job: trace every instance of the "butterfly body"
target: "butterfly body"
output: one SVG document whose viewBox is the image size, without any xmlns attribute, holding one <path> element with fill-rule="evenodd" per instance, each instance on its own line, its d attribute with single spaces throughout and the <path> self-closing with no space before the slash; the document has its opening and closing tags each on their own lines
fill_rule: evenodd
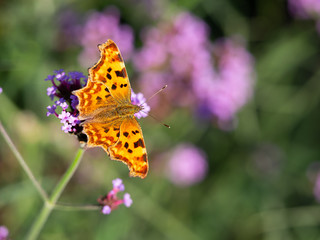
<svg viewBox="0 0 320 240">
<path fill-rule="evenodd" d="M 90 147 L 101 146 L 107 153 L 111 159 L 121 161 L 128 165 L 131 176 L 138 176 L 142 178 L 146 177 L 148 170 L 148 165 L 147 154 L 141 128 L 134 115 L 143 108 L 131 103 L 131 89 L 130 84 L 122 57 L 118 48 L 113 41 L 109 40 L 107 42 L 98 46 L 101 54 L 101 57 L 97 64 L 89 70 L 89 75 L 87 85 L 83 88 L 73 92 L 79 98 L 79 103 L 78 107 L 79 113 L 78 119 L 82 120 L 83 132 L 87 135 L 88 139 L 87 145 Z"/>
</svg>

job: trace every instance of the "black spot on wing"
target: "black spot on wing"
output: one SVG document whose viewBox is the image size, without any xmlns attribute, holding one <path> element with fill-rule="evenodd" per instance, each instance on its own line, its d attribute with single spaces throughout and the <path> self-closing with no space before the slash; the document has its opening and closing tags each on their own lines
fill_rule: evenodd
<svg viewBox="0 0 320 240">
<path fill-rule="evenodd" d="M 117 87 L 114 83 L 111 88 L 113 89 L 111 90 L 115 90 Z"/>
<path fill-rule="evenodd" d="M 129 133 L 128 132 L 124 132 L 123 135 L 126 137 L 128 137 Z"/>
<path fill-rule="evenodd" d="M 124 68 L 120 71 L 115 71 L 115 72 L 118 78 L 119 77 L 126 78 L 127 76 L 126 69 Z"/>
<path fill-rule="evenodd" d="M 134 143 L 134 148 L 136 148 L 140 146 L 143 147 L 145 147 L 143 142 L 141 138 L 137 141 L 135 142 Z"/>
<path fill-rule="evenodd" d="M 125 148 L 128 148 L 129 145 L 127 141 L 124 145 Z"/>
<path fill-rule="evenodd" d="M 121 62 L 123 62 L 123 60 L 120 53 L 118 53 L 118 60 Z"/>
<path fill-rule="evenodd" d="M 110 81 L 112 77 L 111 77 L 110 73 L 107 73 L 106 76 Z"/>
<path fill-rule="evenodd" d="M 144 153 L 142 157 L 144 162 L 147 162 L 147 155 L 145 154 Z"/>
</svg>

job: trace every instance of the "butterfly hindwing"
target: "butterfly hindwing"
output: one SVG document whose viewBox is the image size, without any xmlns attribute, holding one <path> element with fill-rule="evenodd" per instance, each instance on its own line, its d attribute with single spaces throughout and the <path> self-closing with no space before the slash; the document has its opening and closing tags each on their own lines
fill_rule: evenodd
<svg viewBox="0 0 320 240">
<path fill-rule="evenodd" d="M 130 84 L 124 62 L 120 52 L 116 44 L 112 40 L 108 40 L 107 42 L 98 46 L 100 51 L 101 57 L 97 64 L 89 70 L 89 75 L 93 82 L 99 82 L 104 84 L 109 90 L 111 94 L 117 102 L 122 103 L 131 103 L 131 89 Z"/>
<path fill-rule="evenodd" d="M 114 145 L 109 148 L 110 157 L 114 160 L 118 160 L 122 161 L 127 164 L 130 170 L 130 176 L 138 176 L 143 178 L 147 175 L 148 169 L 148 162 L 146 149 L 143 136 L 142 131 L 139 124 L 133 115 L 132 117 L 125 118 L 120 126 L 120 136 L 118 142 Z"/>
<path fill-rule="evenodd" d="M 108 153 L 108 148 L 113 145 L 118 141 L 120 133 L 120 122 L 110 124 L 106 123 L 99 123 L 95 122 L 91 123 L 89 122 L 83 124 L 84 131 L 88 138 L 87 146 L 91 147 L 95 146 L 99 146 L 103 147 Z"/>
</svg>

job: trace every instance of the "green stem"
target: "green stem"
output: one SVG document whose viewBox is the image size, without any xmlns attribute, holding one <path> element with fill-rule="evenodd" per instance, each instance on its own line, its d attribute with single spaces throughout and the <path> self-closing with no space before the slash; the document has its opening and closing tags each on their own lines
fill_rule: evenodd
<svg viewBox="0 0 320 240">
<path fill-rule="evenodd" d="M 80 148 L 77 153 L 75 158 L 66 172 L 62 178 L 56 186 L 51 195 L 49 200 L 51 204 L 55 205 L 60 196 L 65 188 L 67 184 L 73 175 L 80 163 L 85 150 L 81 148 Z"/>
<path fill-rule="evenodd" d="M 44 201 L 48 201 L 48 197 L 46 193 L 43 189 L 39 183 L 36 179 L 32 172 L 19 152 L 10 138 L 3 126 L 1 122 L 0 123 L 0 131 L 2 134 L 9 147 L 17 159 L 19 163 L 29 178 L 33 184 Z"/>
<path fill-rule="evenodd" d="M 58 210 L 67 211 L 96 211 L 101 210 L 101 207 L 97 205 L 81 205 L 77 206 L 64 204 L 56 204 L 54 208 L 54 209 Z"/>
<path fill-rule="evenodd" d="M 30 230 L 26 239 L 29 240 L 35 240 L 39 236 L 40 232 L 48 218 L 50 214 L 55 206 L 57 201 L 61 195 L 67 184 L 73 175 L 79 164 L 82 158 L 84 151 L 84 149 L 79 149 L 77 153 L 75 158 L 63 176 L 54 189 L 48 201 L 47 199 L 42 209 L 33 224 Z"/>
<path fill-rule="evenodd" d="M 45 202 L 43 207 L 42 207 L 41 211 L 38 215 L 31 228 L 26 238 L 28 240 L 36 240 L 40 232 L 48 218 L 53 208 L 53 205 L 51 205 L 46 202 Z"/>
</svg>

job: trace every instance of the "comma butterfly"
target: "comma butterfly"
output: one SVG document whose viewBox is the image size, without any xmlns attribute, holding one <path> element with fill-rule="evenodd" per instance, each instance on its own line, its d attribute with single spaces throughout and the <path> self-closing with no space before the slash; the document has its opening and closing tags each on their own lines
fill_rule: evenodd
<svg viewBox="0 0 320 240">
<path fill-rule="evenodd" d="M 96 65 L 89 69 L 89 74 L 87 84 L 84 88 L 74 91 L 73 94 L 77 96 L 79 100 L 78 108 L 79 112 L 78 120 L 82 120 L 83 132 L 87 135 L 88 139 L 87 145 L 90 147 L 100 146 L 105 150 L 112 160 L 116 160 L 121 161 L 128 165 L 130 172 L 130 176 L 146 177 L 148 170 L 148 166 L 147 153 L 141 128 L 134 115 L 136 113 L 143 109 L 141 106 L 133 105 L 131 101 L 131 89 L 125 66 L 119 50 L 117 46 L 112 40 L 108 40 L 107 42 L 98 46 L 101 55 L 100 59 Z"/>
</svg>

